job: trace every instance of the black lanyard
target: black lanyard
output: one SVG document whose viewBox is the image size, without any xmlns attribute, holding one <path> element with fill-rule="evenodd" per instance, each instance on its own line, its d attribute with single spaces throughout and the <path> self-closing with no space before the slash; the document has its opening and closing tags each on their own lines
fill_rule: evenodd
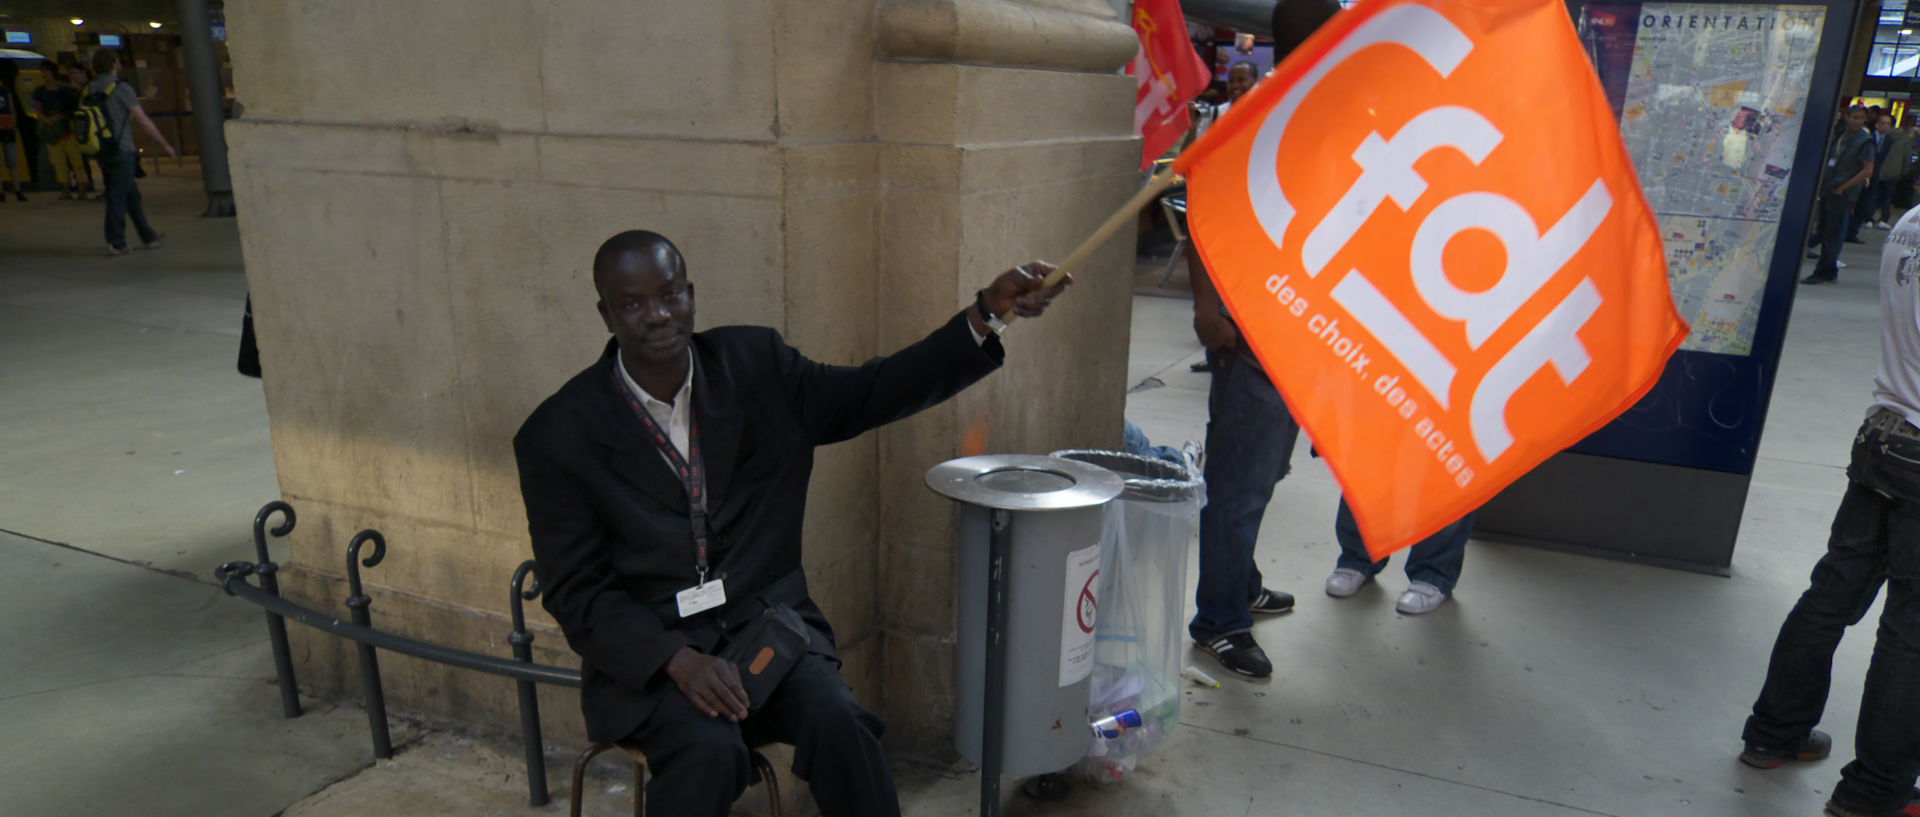
<svg viewBox="0 0 1920 817">
<path fill-rule="evenodd" d="M 696 567 L 699 583 L 704 584 L 709 571 L 708 554 L 710 532 L 707 515 L 704 470 L 696 416 L 689 406 L 689 457 L 682 457 L 666 430 L 645 410 L 633 388 L 628 385 L 619 369 L 620 363 L 616 357 L 616 365 L 612 373 L 615 389 L 624 396 L 630 408 L 642 424 L 647 436 L 666 459 L 687 493 L 693 536 L 696 548 Z"/>
</svg>

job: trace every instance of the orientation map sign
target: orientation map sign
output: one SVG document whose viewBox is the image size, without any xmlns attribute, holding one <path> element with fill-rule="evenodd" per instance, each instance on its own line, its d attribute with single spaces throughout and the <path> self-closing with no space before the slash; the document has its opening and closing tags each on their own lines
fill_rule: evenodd
<svg viewBox="0 0 1920 817">
<path fill-rule="evenodd" d="M 1752 354 L 1767 279 L 1807 105 L 1807 97 L 1825 16 L 1825 7 L 1764 4 L 1647 3 L 1634 6 L 1587 6 L 1588 41 L 1620 118 L 1622 134 L 1636 160 L 1643 189 L 1660 220 L 1676 306 L 1693 329 L 1682 350 L 1746 356 Z"/>
<path fill-rule="evenodd" d="M 1855 18 L 1862 12 L 1851 0 L 1796 0 L 1790 3 L 1571 1 L 1567 5 L 1614 114 L 1657 223 L 1674 305 L 1691 329 L 1651 392 L 1618 418 L 1523 478 L 1481 509 L 1478 526 L 1484 537 L 1724 574 L 1730 567 L 1782 348 L 1814 201 Z"/>
<path fill-rule="evenodd" d="M 1659 222 L 1675 307 L 1692 328 L 1658 387 L 1612 424 L 1573 447 L 1576 452 L 1741 474 L 1749 473 L 1756 455 L 1801 255 L 1787 244 L 1801 240 L 1829 131 L 1830 93 L 1813 94 L 1839 60 L 1828 51 L 1847 33 L 1828 3 L 1603 2 L 1574 4 L 1570 10 L 1616 116 L 1647 198 Z"/>
</svg>

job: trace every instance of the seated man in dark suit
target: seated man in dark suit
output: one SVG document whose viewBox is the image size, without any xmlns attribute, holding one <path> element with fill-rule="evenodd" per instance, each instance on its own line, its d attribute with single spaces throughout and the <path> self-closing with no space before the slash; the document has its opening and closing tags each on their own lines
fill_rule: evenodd
<svg viewBox="0 0 1920 817">
<path fill-rule="evenodd" d="M 797 747 L 793 772 L 810 783 L 824 815 L 898 815 L 899 805 L 880 739 L 883 722 L 855 702 L 839 672 L 830 627 L 807 593 L 801 558 L 802 520 L 815 446 L 841 441 L 937 404 L 995 370 L 1004 358 L 996 315 L 1038 316 L 1067 283 L 1045 288 L 1046 264 L 1034 263 L 1002 274 L 962 311 L 916 344 L 854 368 L 809 361 L 770 328 L 734 326 L 693 333 L 694 293 L 681 253 L 662 235 L 635 230 L 609 238 L 593 259 L 599 311 L 613 337 L 599 359 L 536 409 L 513 440 L 545 604 L 583 660 L 582 706 L 591 740 L 637 744 L 654 772 L 646 794 L 653 815 L 724 815 L 750 782 L 748 741 L 785 741 Z M 777 605 L 790 606 L 810 628 L 811 644 L 765 701 L 749 701 L 738 665 L 715 656 L 750 616 Z"/>
</svg>

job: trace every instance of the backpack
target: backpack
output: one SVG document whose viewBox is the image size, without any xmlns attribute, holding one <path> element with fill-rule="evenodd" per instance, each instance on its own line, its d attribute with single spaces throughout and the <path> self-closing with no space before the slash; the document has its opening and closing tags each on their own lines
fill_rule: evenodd
<svg viewBox="0 0 1920 817">
<path fill-rule="evenodd" d="M 108 84 L 104 90 L 84 95 L 78 107 L 71 117 L 70 122 L 80 152 L 85 155 L 95 155 L 100 153 L 104 147 L 115 140 L 114 128 L 107 114 L 108 100 L 117 87 L 117 82 Z"/>
</svg>

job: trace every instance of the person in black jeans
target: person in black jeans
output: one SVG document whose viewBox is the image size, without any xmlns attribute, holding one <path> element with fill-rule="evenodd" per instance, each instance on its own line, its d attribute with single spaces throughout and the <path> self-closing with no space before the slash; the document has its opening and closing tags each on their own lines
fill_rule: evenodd
<svg viewBox="0 0 1920 817">
<path fill-rule="evenodd" d="M 1899 817 L 1920 813 L 1912 788 L 1920 771 L 1920 425 L 1920 282 L 1920 210 L 1902 217 L 1884 246 L 1880 268 L 1882 360 L 1875 380 L 1874 407 L 1856 435 L 1847 472 L 1848 483 L 1832 526 L 1827 552 L 1814 567 L 1809 585 L 1783 623 L 1772 652 L 1765 682 L 1744 727 L 1741 761 L 1756 768 L 1773 769 L 1790 760 L 1823 760 L 1831 750 L 1831 737 L 1816 729 L 1827 703 L 1834 652 L 1847 627 L 1860 622 L 1884 584 L 1887 593 L 1858 716 L 1855 760 L 1844 768 L 1825 811 L 1834 817 Z"/>
<path fill-rule="evenodd" d="M 1856 740 L 1856 760 L 1844 768 L 1827 814 L 1843 817 L 1896 817 L 1913 799 L 1912 788 L 1920 762 L 1920 570 L 1920 431 L 1884 409 L 1870 418 L 1857 435 L 1848 472 L 1849 483 L 1833 524 L 1828 552 L 1814 568 L 1811 583 L 1783 624 L 1773 650 L 1766 681 L 1742 732 L 1746 747 L 1739 759 L 1756 768 L 1776 768 L 1788 760 L 1812 761 L 1826 758 L 1833 744 L 1829 735 L 1813 728 L 1825 711 L 1834 652 L 1846 628 L 1860 621 L 1885 583 L 1888 594 L 1860 708 Z"/>
<path fill-rule="evenodd" d="M 106 181 L 107 198 L 105 236 L 111 255 L 123 255 L 130 252 L 125 233 L 126 222 L 130 217 L 146 249 L 156 247 L 164 236 L 148 223 L 135 177 L 139 158 L 132 131 L 136 124 L 171 156 L 177 158 L 179 154 L 164 137 L 141 107 L 133 86 L 119 78 L 120 63 L 112 50 L 102 49 L 93 53 L 92 64 L 97 76 L 88 87 L 87 96 L 104 98 L 103 106 L 112 134 L 97 156 Z"/>
<path fill-rule="evenodd" d="M 1819 202 L 1819 260 L 1813 272 L 1801 280 L 1803 284 L 1830 283 L 1836 279 L 1843 238 L 1853 229 L 1849 224 L 1852 212 L 1873 170 L 1873 142 L 1864 131 L 1867 115 L 1864 108 L 1857 106 L 1848 112 L 1845 131 L 1835 139 L 1822 182 L 1822 195 Z"/>
</svg>

